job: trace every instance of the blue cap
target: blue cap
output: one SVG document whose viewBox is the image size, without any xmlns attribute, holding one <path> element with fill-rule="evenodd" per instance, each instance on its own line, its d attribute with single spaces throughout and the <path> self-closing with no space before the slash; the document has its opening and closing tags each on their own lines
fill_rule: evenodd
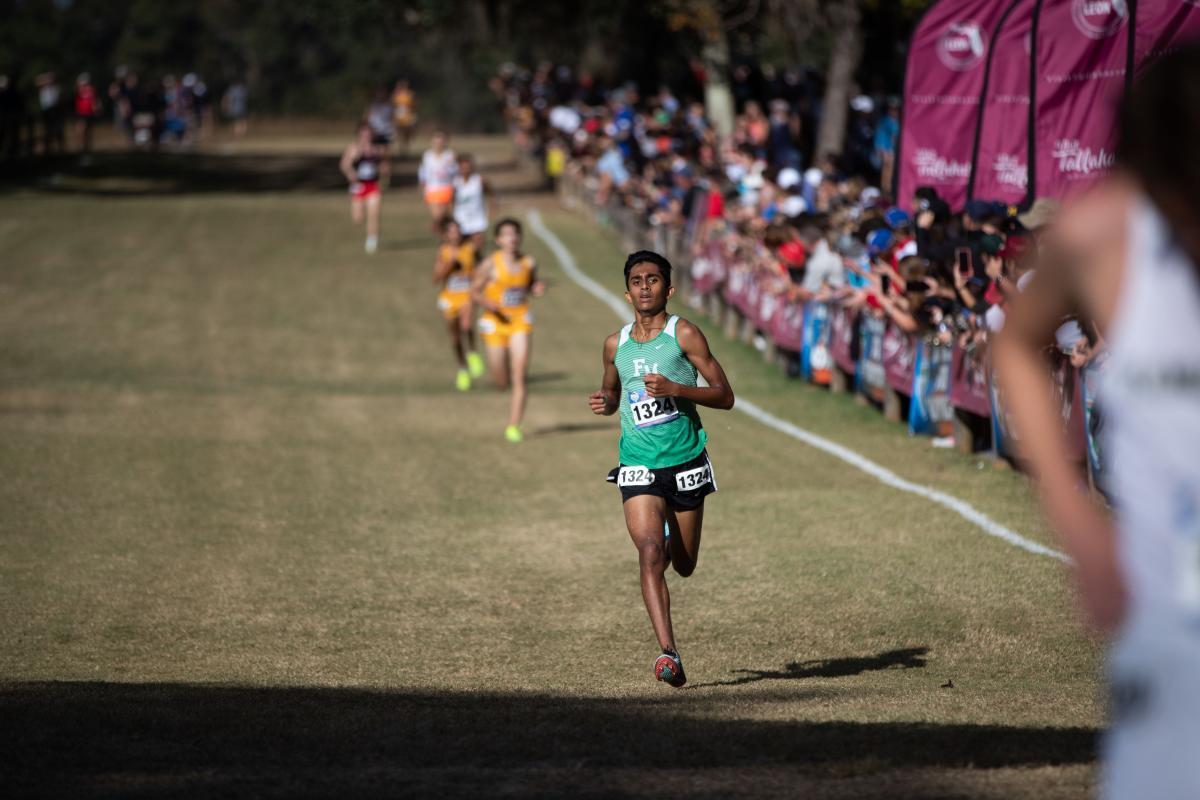
<svg viewBox="0 0 1200 800">
<path fill-rule="evenodd" d="M 873 255 L 883 252 L 892 245 L 894 238 L 891 231 L 883 228 L 878 228 L 869 233 L 866 239 L 868 251 Z"/>
<path fill-rule="evenodd" d="M 908 214 L 898 207 L 891 207 L 884 213 L 884 218 L 890 227 L 894 229 L 901 226 L 910 224 L 911 220 Z"/>
<path fill-rule="evenodd" d="M 1006 212 L 1006 208 L 1001 204 L 976 198 L 967 202 L 964 207 L 964 212 L 972 219 L 976 221 L 980 221 L 991 216 L 1004 216 Z"/>
</svg>

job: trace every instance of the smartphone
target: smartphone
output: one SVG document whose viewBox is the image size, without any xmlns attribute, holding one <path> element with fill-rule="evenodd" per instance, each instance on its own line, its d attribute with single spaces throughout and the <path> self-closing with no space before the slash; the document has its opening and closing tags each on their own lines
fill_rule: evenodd
<svg viewBox="0 0 1200 800">
<path fill-rule="evenodd" d="M 959 274 L 965 277 L 972 275 L 974 272 L 972 260 L 972 253 L 970 248 L 961 247 L 956 249 L 955 253 L 956 257 L 956 269 Z"/>
<path fill-rule="evenodd" d="M 881 282 L 881 290 L 885 295 L 890 293 L 891 280 L 889 274 L 884 274 L 880 276 Z"/>
</svg>

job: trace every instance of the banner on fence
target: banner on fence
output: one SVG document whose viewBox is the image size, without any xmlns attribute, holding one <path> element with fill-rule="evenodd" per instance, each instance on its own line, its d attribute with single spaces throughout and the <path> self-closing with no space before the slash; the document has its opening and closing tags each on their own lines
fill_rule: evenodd
<svg viewBox="0 0 1200 800">
<path fill-rule="evenodd" d="M 805 307 L 803 303 L 792 301 L 783 303 L 778 307 L 772 320 L 770 329 L 771 337 L 778 348 L 792 352 L 799 353 L 802 347 Z"/>
<path fill-rule="evenodd" d="M 855 384 L 857 387 L 857 355 L 855 349 L 855 336 L 857 329 L 854 312 L 842 306 L 837 306 L 834 311 L 830 321 L 830 348 L 834 364 L 844 372 L 855 377 Z"/>
<path fill-rule="evenodd" d="M 951 348 L 923 341 L 917 348 L 909 416 L 909 429 L 912 434 L 944 435 L 948 433 L 947 424 L 954 418 L 950 400 Z"/>
<path fill-rule="evenodd" d="M 1080 390 L 1084 416 L 1088 466 L 1089 475 L 1093 486 L 1103 492 L 1105 488 L 1105 478 L 1101 444 L 1103 424 L 1103 416 L 1096 402 L 1099 382 L 1107 360 L 1107 353 L 1102 352 L 1094 356 L 1091 361 L 1081 369 Z"/>
<path fill-rule="evenodd" d="M 976 348 L 969 350 L 956 343 L 952 351 L 951 374 L 951 403 L 953 407 L 984 418 L 990 417 L 991 413 L 986 360 L 983 350 Z"/>
<path fill-rule="evenodd" d="M 885 329 L 882 342 L 885 379 L 890 388 L 907 396 L 911 394 L 913 388 L 914 370 L 917 344 L 914 336 L 901 331 L 893 324 L 888 323 Z"/>
<path fill-rule="evenodd" d="M 825 385 L 830 383 L 832 375 L 832 360 L 829 347 L 830 333 L 830 308 L 826 303 L 810 302 L 804 305 L 803 317 L 804 321 L 800 368 L 802 377 L 816 384 Z"/>
<path fill-rule="evenodd" d="M 886 327 L 884 320 L 869 314 L 863 314 L 859 326 L 860 351 L 856 385 L 858 391 L 877 402 L 883 402 L 886 389 L 886 378 L 883 359 L 883 339 Z"/>
</svg>

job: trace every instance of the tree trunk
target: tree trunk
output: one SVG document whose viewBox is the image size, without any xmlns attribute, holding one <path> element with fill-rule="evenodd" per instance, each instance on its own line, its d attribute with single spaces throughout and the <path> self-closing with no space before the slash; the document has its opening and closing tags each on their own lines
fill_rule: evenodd
<svg viewBox="0 0 1200 800">
<path fill-rule="evenodd" d="M 838 154 L 842 152 L 847 124 L 849 100 L 854 87 L 853 78 L 861 58 L 862 40 L 860 25 L 860 0 L 838 0 L 830 5 L 827 12 L 833 29 L 833 47 L 830 59 L 822 116 L 818 135 L 816 158 L 820 158 L 829 153 Z"/>
<path fill-rule="evenodd" d="M 705 111 L 718 136 L 724 139 L 732 135 L 734 127 L 734 101 L 729 81 L 730 61 L 730 53 L 725 31 L 720 28 L 706 37 L 706 42 L 702 49 L 702 57 L 706 74 L 705 87 Z"/>
</svg>

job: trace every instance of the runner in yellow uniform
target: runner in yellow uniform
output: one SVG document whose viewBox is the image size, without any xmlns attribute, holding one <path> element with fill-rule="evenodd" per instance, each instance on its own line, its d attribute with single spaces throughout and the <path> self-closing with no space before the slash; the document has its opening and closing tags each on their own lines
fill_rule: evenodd
<svg viewBox="0 0 1200 800">
<path fill-rule="evenodd" d="M 459 368 L 456 377 L 456 389 L 464 392 L 470 388 L 472 378 L 477 378 L 483 374 L 483 360 L 476 351 L 472 323 L 471 280 L 478 254 L 474 242 L 464 241 L 460 226 L 454 219 L 449 217 L 443 220 L 443 238 L 438 250 L 433 272 L 433 283 L 442 287 L 438 295 L 437 303 L 445 318 L 452 345 Z"/>
<path fill-rule="evenodd" d="M 520 252 L 522 229 L 520 223 L 507 217 L 496 224 L 494 234 L 498 250 L 484 260 L 476 270 L 471 284 L 471 300 L 484 310 L 478 323 L 484 344 L 488 369 L 497 388 L 502 389 L 512 386 L 510 412 L 505 438 L 514 443 L 523 441 L 521 426 L 527 398 L 527 377 L 531 348 L 533 320 L 528 304 L 529 295 L 542 296 L 545 287 L 536 277 L 536 264 L 533 258 Z"/>
</svg>

